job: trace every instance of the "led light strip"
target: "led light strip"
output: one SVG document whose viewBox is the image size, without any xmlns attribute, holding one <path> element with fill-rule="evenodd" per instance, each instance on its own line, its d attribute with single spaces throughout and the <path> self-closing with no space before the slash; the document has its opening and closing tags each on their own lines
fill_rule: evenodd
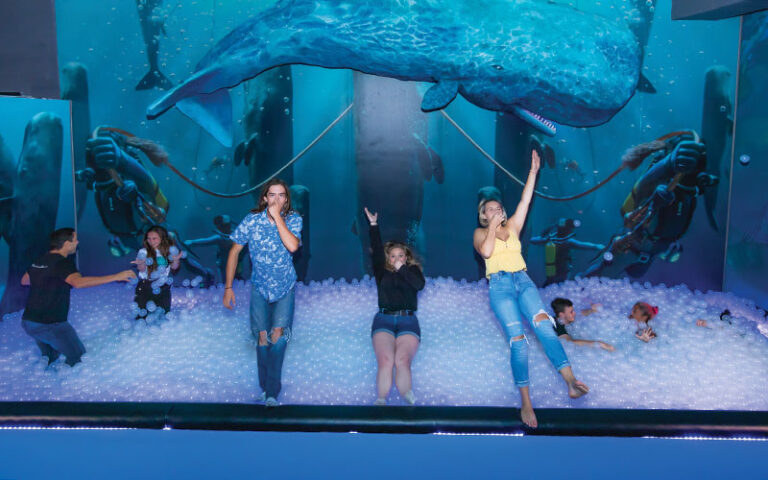
<svg viewBox="0 0 768 480">
<path fill-rule="evenodd" d="M 654 439 L 677 440 L 709 441 L 739 441 L 743 442 L 747 441 L 758 442 L 763 442 L 768 441 L 768 438 L 756 437 L 720 437 L 696 435 L 697 436 L 680 436 L 676 437 L 670 436 L 646 436 L 640 437 L 646 439 Z"/>
<path fill-rule="evenodd" d="M 129 427 L 87 427 L 83 426 L 79 427 L 55 426 L 48 427 L 46 426 L 0 426 L 0 430 L 137 430 L 137 428 Z"/>
</svg>

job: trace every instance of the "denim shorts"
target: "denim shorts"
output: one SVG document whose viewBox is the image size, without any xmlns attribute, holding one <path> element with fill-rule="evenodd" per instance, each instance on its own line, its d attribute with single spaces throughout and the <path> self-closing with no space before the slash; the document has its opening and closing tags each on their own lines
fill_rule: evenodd
<svg viewBox="0 0 768 480">
<path fill-rule="evenodd" d="M 371 336 L 379 332 L 387 332 L 391 334 L 396 338 L 404 334 L 412 335 L 420 340 L 421 333 L 418 319 L 415 314 L 411 315 L 392 315 L 381 313 L 377 313 L 373 321 L 371 329 Z"/>
</svg>

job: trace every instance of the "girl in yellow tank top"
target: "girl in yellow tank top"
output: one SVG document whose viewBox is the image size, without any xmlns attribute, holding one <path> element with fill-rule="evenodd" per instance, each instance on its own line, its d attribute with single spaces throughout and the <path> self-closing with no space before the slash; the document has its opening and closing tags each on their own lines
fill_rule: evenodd
<svg viewBox="0 0 768 480">
<path fill-rule="evenodd" d="M 576 398 L 588 393 L 588 387 L 575 378 L 568 359 L 554 329 L 554 319 L 548 314 L 535 286 L 526 273 L 526 265 L 521 253 L 519 234 L 525 222 L 532 197 L 540 162 L 536 149 L 532 150 L 531 169 L 523 191 L 521 200 L 512 216 L 509 220 L 499 199 L 485 199 L 478 205 L 478 219 L 481 226 L 474 231 L 474 248 L 485 259 L 486 275 L 489 280 L 489 297 L 492 309 L 510 344 L 513 375 L 521 396 L 521 419 L 527 426 L 536 428 L 537 420 L 530 400 L 528 370 L 528 344 L 522 325 L 523 317 L 529 322 L 540 341 L 550 361 L 564 379 L 570 397 Z"/>
<path fill-rule="evenodd" d="M 505 242 L 497 237 L 494 246 L 491 256 L 485 259 L 486 273 L 486 278 L 490 278 L 492 274 L 504 271 L 509 272 L 514 272 L 526 270 L 526 265 L 521 253 L 521 243 L 516 235 L 510 233 L 509 237 Z"/>
</svg>

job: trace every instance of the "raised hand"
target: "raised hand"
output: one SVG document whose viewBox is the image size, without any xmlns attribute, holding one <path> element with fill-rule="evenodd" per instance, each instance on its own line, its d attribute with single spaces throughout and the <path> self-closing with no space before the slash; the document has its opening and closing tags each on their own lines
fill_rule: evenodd
<svg viewBox="0 0 768 480">
<path fill-rule="evenodd" d="M 530 173 L 535 174 L 539 171 L 540 165 L 540 158 L 537 150 L 536 149 L 532 149 L 531 160 L 531 164 Z"/>
<path fill-rule="evenodd" d="M 378 213 L 374 212 L 370 212 L 367 208 L 368 207 L 364 207 L 364 210 L 367 217 L 371 225 L 377 225 Z"/>
<path fill-rule="evenodd" d="M 281 207 L 278 203 L 274 203 L 270 205 L 269 205 L 267 209 L 268 214 L 272 219 L 276 219 L 280 217 L 281 215 Z"/>
<path fill-rule="evenodd" d="M 656 336 L 655 334 L 649 326 L 648 328 L 644 329 L 642 333 L 643 334 L 635 334 L 636 337 L 641 340 L 647 343 L 650 342 L 651 339 Z"/>
<path fill-rule="evenodd" d="M 489 221 L 489 229 L 491 232 L 495 232 L 496 228 L 501 225 L 504 221 L 505 220 L 504 215 L 501 211 L 499 211 L 493 215 Z"/>
</svg>

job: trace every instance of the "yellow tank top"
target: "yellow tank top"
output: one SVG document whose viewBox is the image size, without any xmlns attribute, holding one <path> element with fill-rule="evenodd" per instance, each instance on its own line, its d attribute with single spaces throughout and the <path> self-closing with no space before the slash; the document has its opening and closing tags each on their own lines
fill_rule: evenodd
<svg viewBox="0 0 768 480">
<path fill-rule="evenodd" d="M 526 269 L 526 265 L 521 253 L 521 243 L 516 235 L 510 233 L 509 239 L 505 242 L 496 237 L 493 252 L 489 258 L 485 259 L 486 273 L 486 277 L 489 278 L 491 274 L 502 271 L 511 272 L 515 272 Z"/>
</svg>

